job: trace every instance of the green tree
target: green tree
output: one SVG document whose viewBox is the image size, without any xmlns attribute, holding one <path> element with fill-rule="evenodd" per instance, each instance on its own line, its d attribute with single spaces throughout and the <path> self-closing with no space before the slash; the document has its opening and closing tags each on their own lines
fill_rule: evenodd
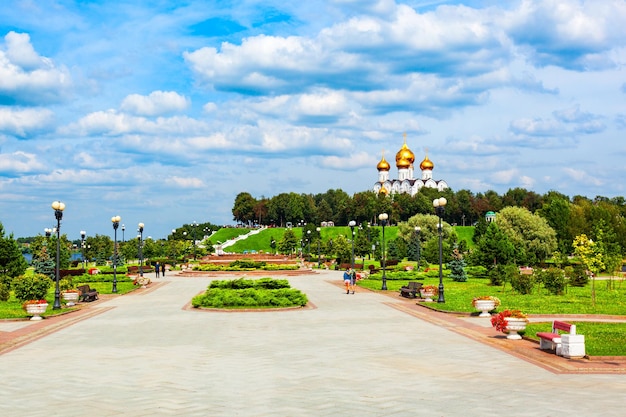
<svg viewBox="0 0 626 417">
<path fill-rule="evenodd" d="M 28 264 L 23 256 L 18 244 L 14 239 L 12 234 L 5 236 L 4 227 L 0 222 L 0 275 L 6 275 L 12 277 L 16 277 L 24 273 L 28 267 Z"/>
<path fill-rule="evenodd" d="M 285 254 L 293 254 L 296 249 L 298 244 L 298 240 L 292 228 L 288 228 L 285 232 L 282 239 L 278 243 L 278 252 Z"/>
<path fill-rule="evenodd" d="M 604 261 L 604 257 L 601 251 L 601 247 L 595 242 L 584 234 L 582 234 L 575 237 L 573 244 L 575 254 L 580 260 L 583 265 L 585 265 L 586 269 L 592 272 L 592 302 L 594 306 L 596 301 L 595 292 L 595 276 L 605 268 Z"/>
<path fill-rule="evenodd" d="M 507 235 L 508 239 L 513 245 L 515 249 L 515 258 L 518 264 L 535 265 L 551 256 L 557 247 L 556 234 L 543 217 L 531 213 L 528 209 L 519 207 L 506 207 L 498 213 L 495 221 L 502 232 Z"/>
<path fill-rule="evenodd" d="M 471 258 L 473 264 L 490 268 L 495 265 L 501 263 L 506 264 L 512 262 L 514 258 L 515 250 L 507 235 L 503 233 L 495 222 L 489 224 L 485 234 L 478 242 L 472 254 Z"/>
<path fill-rule="evenodd" d="M 462 254 L 459 250 L 456 244 L 452 252 L 452 258 L 448 264 L 448 268 L 450 269 L 450 276 L 454 281 L 459 282 L 467 282 L 468 278 L 465 268 L 466 264 Z"/>
<path fill-rule="evenodd" d="M 233 220 L 246 224 L 250 224 L 254 221 L 255 217 L 254 209 L 257 202 L 255 198 L 253 198 L 251 194 L 247 192 L 241 192 L 236 196 L 234 204 L 232 211 L 233 216 Z"/>
</svg>

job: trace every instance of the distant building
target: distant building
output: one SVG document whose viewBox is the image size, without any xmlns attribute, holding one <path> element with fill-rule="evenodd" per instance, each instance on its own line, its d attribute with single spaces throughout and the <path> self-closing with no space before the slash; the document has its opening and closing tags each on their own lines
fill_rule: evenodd
<svg viewBox="0 0 626 417">
<path fill-rule="evenodd" d="M 389 179 L 390 164 L 386 161 L 383 153 L 381 161 L 377 164 L 378 176 L 378 180 L 374 185 L 374 192 L 389 194 L 407 193 L 413 196 L 422 188 L 432 188 L 443 191 L 449 188 L 447 184 L 444 180 L 434 180 L 432 176 L 434 165 L 428 158 L 427 149 L 425 159 L 420 163 L 419 167 L 422 172 L 421 179 L 414 179 L 414 167 L 415 155 L 408 147 L 406 143 L 406 134 L 404 134 L 404 143 L 402 147 L 396 154 L 396 166 L 398 170 L 398 179 Z"/>
<path fill-rule="evenodd" d="M 493 221 L 495 221 L 496 217 L 496 213 L 492 211 L 488 211 L 485 215 L 485 220 L 489 223 Z"/>
</svg>

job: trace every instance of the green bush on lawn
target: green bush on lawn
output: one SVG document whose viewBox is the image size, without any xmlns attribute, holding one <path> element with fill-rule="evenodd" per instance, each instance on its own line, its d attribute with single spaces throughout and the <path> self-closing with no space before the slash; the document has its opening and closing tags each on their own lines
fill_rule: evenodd
<svg viewBox="0 0 626 417">
<path fill-rule="evenodd" d="M 299 290 L 291 288 L 287 280 L 276 280 L 269 278 L 263 278 L 258 280 L 249 280 L 245 279 L 214 281 L 210 284 L 206 292 L 193 298 L 191 303 L 194 308 L 202 307 L 219 308 L 267 308 L 305 306 L 309 299 Z"/>
</svg>

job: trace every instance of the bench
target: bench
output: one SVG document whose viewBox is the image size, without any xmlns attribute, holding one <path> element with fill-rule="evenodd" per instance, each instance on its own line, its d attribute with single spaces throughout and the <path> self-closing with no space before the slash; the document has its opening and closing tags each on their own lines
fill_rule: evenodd
<svg viewBox="0 0 626 417">
<path fill-rule="evenodd" d="M 98 293 L 95 289 L 91 289 L 89 285 L 82 285 L 77 287 L 77 288 L 79 292 L 79 300 L 83 302 L 90 302 L 94 301 L 98 299 Z"/>
<path fill-rule="evenodd" d="M 540 350 L 554 350 L 557 355 L 568 358 L 585 357 L 584 335 L 580 335 L 576 334 L 576 326 L 572 324 L 561 321 L 555 320 L 552 325 L 552 332 L 538 332 L 536 336 L 540 338 Z M 566 333 L 558 333 L 561 331 Z"/>
<path fill-rule="evenodd" d="M 409 298 L 416 298 L 420 288 L 421 288 L 423 284 L 418 282 L 410 281 L 407 286 L 402 286 L 400 289 L 400 294 L 402 297 Z"/>
</svg>

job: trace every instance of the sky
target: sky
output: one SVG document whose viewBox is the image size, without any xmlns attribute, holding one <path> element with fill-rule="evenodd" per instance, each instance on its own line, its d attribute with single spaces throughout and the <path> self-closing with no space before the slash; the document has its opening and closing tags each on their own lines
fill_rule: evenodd
<svg viewBox="0 0 626 417">
<path fill-rule="evenodd" d="M 60 231 L 73 240 L 81 233 L 114 235 L 110 217 L 120 215 L 129 238 L 141 221 L 145 224 L 144 237 L 165 238 L 174 228 L 191 223 L 233 224 L 232 207 L 237 193 L 248 192 L 257 199 L 287 192 L 315 194 L 338 188 L 350 194 L 371 190 L 378 178 L 376 167 L 383 154 L 392 166 L 389 178 L 397 178 L 395 155 L 405 141 L 416 156 L 416 167 L 426 154 L 434 164 L 433 179 L 446 181 L 452 190 L 505 192 L 518 186 L 541 194 L 553 190 L 569 195 L 616 197 L 626 195 L 626 0 L 455 1 L 417 0 L 245 1 L 87 0 L 5 0 L 0 3 L 0 223 L 16 237 L 34 236 L 57 224 L 50 203 L 59 200 L 66 204 Z"/>
</svg>

